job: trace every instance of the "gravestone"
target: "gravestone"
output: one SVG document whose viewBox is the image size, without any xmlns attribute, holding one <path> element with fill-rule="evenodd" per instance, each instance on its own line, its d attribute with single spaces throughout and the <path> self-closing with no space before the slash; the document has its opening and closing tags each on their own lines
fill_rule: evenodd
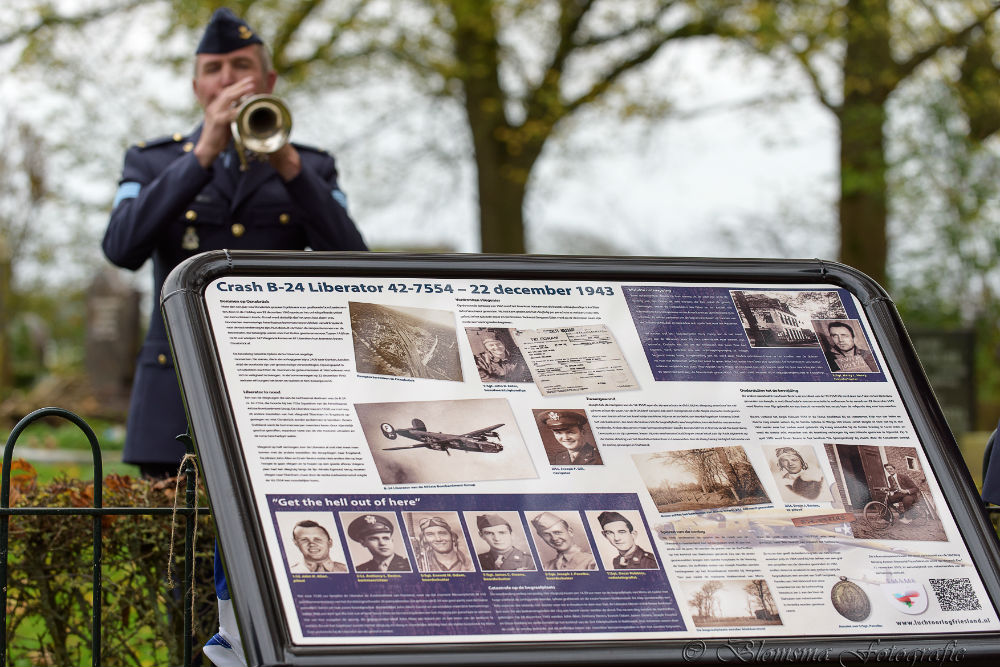
<svg viewBox="0 0 1000 667">
<path fill-rule="evenodd" d="M 975 333 L 970 330 L 918 330 L 910 332 L 910 338 L 951 430 L 957 436 L 976 429 L 976 405 L 974 363 Z"/>
<path fill-rule="evenodd" d="M 85 367 L 90 386 L 103 408 L 110 412 L 124 412 L 127 407 L 140 339 L 140 292 L 126 283 L 114 269 L 105 268 L 95 276 L 88 291 L 85 354 Z"/>
</svg>

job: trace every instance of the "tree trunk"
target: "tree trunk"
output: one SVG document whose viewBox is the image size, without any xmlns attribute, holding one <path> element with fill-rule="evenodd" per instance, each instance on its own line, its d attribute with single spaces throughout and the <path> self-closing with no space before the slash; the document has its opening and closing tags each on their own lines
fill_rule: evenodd
<svg viewBox="0 0 1000 667">
<path fill-rule="evenodd" d="M 844 108 L 840 118 L 841 144 L 840 159 L 841 181 L 841 195 L 839 205 L 840 261 L 860 270 L 879 283 L 885 285 L 888 246 L 886 166 L 883 149 L 883 126 L 886 111 L 880 106 L 865 104 Z"/>
<path fill-rule="evenodd" d="M 512 178 L 508 174 L 511 170 L 509 160 L 483 159 L 477 145 L 476 155 L 479 194 L 481 247 L 483 252 L 520 254 L 525 252 L 523 207 L 526 190 L 526 183 Z"/>
<path fill-rule="evenodd" d="M 881 284 L 885 285 L 888 243 L 887 236 L 887 203 L 886 162 L 884 148 L 885 105 L 889 94 L 896 84 L 895 64 L 890 54 L 890 16 L 887 0 L 849 0 L 846 10 L 847 20 L 847 38 L 843 72 L 844 100 L 838 116 L 840 135 L 840 172 L 841 190 L 839 208 L 840 238 L 840 260 L 860 270 Z"/>
<path fill-rule="evenodd" d="M 11 313 L 10 308 L 12 271 L 10 254 L 7 242 L 0 231 L 0 401 L 5 398 L 13 383 L 13 366 L 11 357 L 10 330 Z"/>
<path fill-rule="evenodd" d="M 540 146 L 526 141 L 522 129 L 509 124 L 505 111 L 505 94 L 499 80 L 499 45 L 497 39 L 497 28 L 492 11 L 492 3 L 457 0 L 451 4 L 455 21 L 454 39 L 456 55 L 464 70 L 458 78 L 463 86 L 465 108 L 471 131 L 476 163 L 482 251 L 496 253 L 525 253 L 523 209 L 528 175 L 540 151 Z"/>
</svg>

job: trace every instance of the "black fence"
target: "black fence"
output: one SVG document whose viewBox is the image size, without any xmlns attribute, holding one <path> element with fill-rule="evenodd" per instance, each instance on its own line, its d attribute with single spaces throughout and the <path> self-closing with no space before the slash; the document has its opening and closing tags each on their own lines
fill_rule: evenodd
<svg viewBox="0 0 1000 667">
<path fill-rule="evenodd" d="M 175 498 L 175 507 L 105 507 L 102 502 L 104 481 L 100 445 L 94 432 L 84 420 L 69 411 L 52 407 L 38 410 L 21 419 L 11 432 L 5 445 L 0 488 L 0 609 L 3 616 L 4 642 L 0 650 L 0 667 L 8 665 L 8 574 L 10 516 L 88 516 L 92 518 L 93 555 L 92 560 L 92 595 L 91 646 L 92 664 L 97 667 L 103 663 L 101 654 L 103 554 L 102 545 L 102 518 L 122 515 L 163 517 L 168 521 L 183 520 L 184 538 L 181 554 L 184 565 L 183 582 L 178 592 L 183 590 L 183 663 L 185 667 L 192 665 L 194 634 L 192 630 L 192 607 L 196 521 L 198 517 L 210 514 L 209 508 L 197 506 L 197 472 L 192 457 L 186 457 L 179 472 L 186 478 L 186 487 L 183 499 Z M 11 469 L 16 442 L 26 428 L 37 421 L 53 417 L 67 420 L 78 426 L 91 445 L 94 477 L 92 507 L 11 507 Z M 188 451 L 193 451 L 188 437 Z"/>
</svg>

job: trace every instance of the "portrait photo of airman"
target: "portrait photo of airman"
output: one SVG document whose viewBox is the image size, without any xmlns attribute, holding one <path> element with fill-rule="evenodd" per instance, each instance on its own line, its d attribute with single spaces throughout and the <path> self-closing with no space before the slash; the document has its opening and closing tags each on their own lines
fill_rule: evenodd
<svg viewBox="0 0 1000 667">
<path fill-rule="evenodd" d="M 497 512 L 466 512 L 465 517 L 467 524 L 476 528 L 472 538 L 476 545 L 477 557 L 482 570 L 491 571 L 537 570 L 536 565 L 531 553 L 519 513 L 515 511 L 499 511 Z"/>
<path fill-rule="evenodd" d="M 290 572 L 294 574 L 340 574 L 348 572 L 339 534 L 337 531 L 333 513 L 278 512 L 276 516 Z"/>
<path fill-rule="evenodd" d="M 349 546 L 351 557 L 357 572 L 408 572 L 412 570 L 403 540 L 397 528 L 395 515 L 389 512 L 375 513 L 350 513 L 346 512 L 341 514 L 341 520 L 347 527 L 347 533 L 351 541 Z"/>
<path fill-rule="evenodd" d="M 528 365 L 521 352 L 507 328 L 465 328 L 480 379 L 484 383 L 529 383 L 533 381 Z"/>
<path fill-rule="evenodd" d="M 544 570 L 582 571 L 598 569 L 583 523 L 578 513 L 573 511 L 535 512 L 527 512 L 534 535 L 536 548 Z"/>
<path fill-rule="evenodd" d="M 596 443 L 584 409 L 534 409 L 533 412 L 549 462 L 553 466 L 604 465 Z"/>
<path fill-rule="evenodd" d="M 879 367 L 864 335 L 860 321 L 848 319 L 837 320 L 815 320 L 811 323 L 819 335 L 826 360 L 832 373 L 878 373 Z"/>
<path fill-rule="evenodd" d="M 476 568 L 471 557 L 469 547 L 457 512 L 437 511 L 439 512 L 403 512 L 403 519 L 416 560 L 418 572 L 474 572 Z"/>
<path fill-rule="evenodd" d="M 657 561 L 650 547 L 651 542 L 639 512 L 635 510 L 606 510 L 604 511 L 587 511 L 586 515 L 593 531 L 604 538 L 595 540 L 605 569 L 632 569 L 643 570 L 658 569 Z"/>
<path fill-rule="evenodd" d="M 833 498 L 829 484 L 825 478 L 814 449 L 811 445 L 801 445 L 794 447 L 789 446 L 769 447 L 764 449 L 769 455 L 769 468 L 779 488 L 782 500 L 788 503 L 823 502 L 832 502 Z"/>
</svg>

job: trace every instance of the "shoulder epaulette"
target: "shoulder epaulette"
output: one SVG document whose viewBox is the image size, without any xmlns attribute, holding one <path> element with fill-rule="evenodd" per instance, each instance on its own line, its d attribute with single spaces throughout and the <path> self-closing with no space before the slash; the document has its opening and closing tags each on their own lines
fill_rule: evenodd
<svg viewBox="0 0 1000 667">
<path fill-rule="evenodd" d="M 328 151 L 323 149 L 308 145 L 300 144 L 292 141 L 292 144 L 297 150 L 302 151 L 307 151 L 324 155 L 329 155 Z"/>
<path fill-rule="evenodd" d="M 141 150 L 172 144 L 178 144 L 185 140 L 185 135 L 176 132 L 175 134 L 162 136 L 149 140 L 137 142 L 134 146 Z"/>
</svg>

